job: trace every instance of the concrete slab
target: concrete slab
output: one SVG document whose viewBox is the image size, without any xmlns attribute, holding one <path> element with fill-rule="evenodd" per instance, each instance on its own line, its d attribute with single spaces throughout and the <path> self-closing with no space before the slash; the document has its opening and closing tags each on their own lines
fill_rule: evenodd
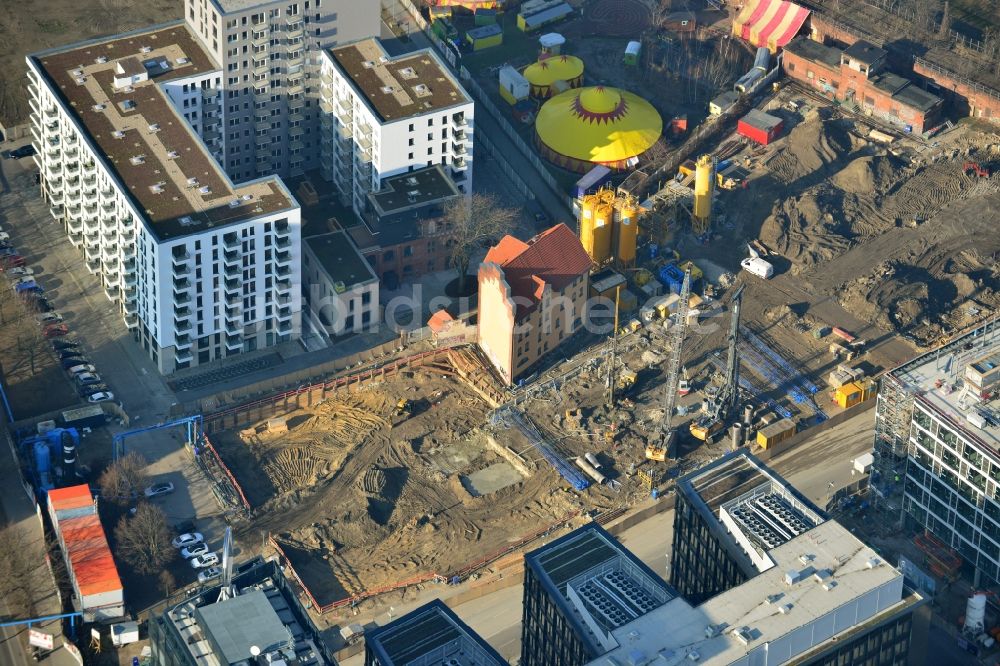
<svg viewBox="0 0 1000 666">
<path fill-rule="evenodd" d="M 474 497 L 484 496 L 495 492 L 501 489 L 518 483 L 523 480 L 522 476 L 513 466 L 506 462 L 498 462 L 488 467 L 461 478 L 463 485 Z"/>
</svg>

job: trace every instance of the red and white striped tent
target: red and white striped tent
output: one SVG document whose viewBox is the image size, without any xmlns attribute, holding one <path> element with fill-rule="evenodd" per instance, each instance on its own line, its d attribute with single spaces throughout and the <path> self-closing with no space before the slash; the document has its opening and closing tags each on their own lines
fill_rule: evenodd
<svg viewBox="0 0 1000 666">
<path fill-rule="evenodd" d="M 805 8 L 784 0 L 748 0 L 733 23 L 733 35 L 749 42 L 755 46 L 766 46 L 772 53 L 776 52 L 798 34 L 810 12 Z"/>
</svg>

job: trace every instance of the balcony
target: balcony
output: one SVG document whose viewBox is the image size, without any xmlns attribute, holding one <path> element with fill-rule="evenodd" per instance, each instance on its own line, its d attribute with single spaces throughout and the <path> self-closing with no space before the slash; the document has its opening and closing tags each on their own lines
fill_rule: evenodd
<svg viewBox="0 0 1000 666">
<path fill-rule="evenodd" d="M 191 330 L 192 327 L 190 318 L 178 319 L 174 318 L 174 330 L 178 332 L 183 333 Z"/>
<path fill-rule="evenodd" d="M 227 322 L 242 322 L 242 305 L 240 300 L 239 304 L 231 306 L 227 305 L 224 309 L 224 317 Z"/>
<path fill-rule="evenodd" d="M 279 279 L 274 282 L 276 292 L 280 295 L 287 294 L 291 291 L 292 283 L 290 279 Z"/>
<path fill-rule="evenodd" d="M 277 331 L 282 335 L 286 334 L 290 334 L 292 331 L 292 325 L 290 321 L 279 321 Z"/>
<path fill-rule="evenodd" d="M 178 343 L 175 347 L 175 351 L 174 358 L 176 363 L 190 363 L 193 359 L 193 354 L 189 347 L 181 348 Z"/>
<path fill-rule="evenodd" d="M 452 160 L 452 166 L 457 169 L 464 169 L 466 166 L 466 161 L 464 157 L 457 157 Z"/>
<path fill-rule="evenodd" d="M 290 321 L 292 317 L 293 313 L 291 308 L 285 307 L 277 310 L 276 316 L 279 321 Z"/>
<path fill-rule="evenodd" d="M 280 249 L 287 249 L 291 247 L 292 243 L 291 239 L 286 236 L 277 236 L 275 242 L 276 247 Z"/>
<path fill-rule="evenodd" d="M 289 277 L 292 272 L 291 266 L 278 264 L 275 269 L 275 273 L 280 277 Z"/>
<path fill-rule="evenodd" d="M 467 147 L 465 143 L 459 143 L 457 144 L 452 144 L 452 150 L 453 154 L 458 155 L 465 155 L 467 152 Z"/>
<path fill-rule="evenodd" d="M 172 263 L 175 268 L 179 267 L 183 267 L 186 272 L 186 264 L 191 258 L 190 253 L 185 250 L 179 253 L 172 253 Z"/>
<path fill-rule="evenodd" d="M 292 253 L 289 251 L 283 251 L 279 250 L 279 251 L 275 253 L 275 260 L 280 264 L 286 264 L 291 261 L 292 257 Z"/>
<path fill-rule="evenodd" d="M 228 351 L 232 351 L 241 350 L 243 345 L 242 335 L 237 334 L 233 335 L 227 333 L 225 337 L 225 345 Z"/>
<path fill-rule="evenodd" d="M 78 234 L 82 233 L 83 229 L 83 221 L 79 219 L 69 219 L 67 222 L 68 229 L 70 233 Z"/>
<path fill-rule="evenodd" d="M 128 287 L 133 287 L 137 285 L 138 279 L 137 272 L 133 271 L 126 270 L 123 271 L 123 284 Z"/>
<path fill-rule="evenodd" d="M 224 290 L 227 296 L 239 294 L 241 287 L 241 281 L 237 279 L 227 278 L 223 280 L 224 284 Z"/>
<path fill-rule="evenodd" d="M 452 123 L 457 127 L 468 127 L 468 120 L 463 112 L 452 114 Z"/>
<path fill-rule="evenodd" d="M 237 250 L 232 250 L 226 249 L 223 253 L 223 261 L 226 267 L 234 266 L 239 267 L 241 264 L 241 253 Z"/>
<path fill-rule="evenodd" d="M 191 301 L 191 296 L 187 293 L 175 293 L 173 298 L 174 304 L 185 304 Z"/>
<path fill-rule="evenodd" d="M 185 349 L 189 349 L 192 345 L 193 340 L 189 335 L 185 334 L 180 334 L 175 337 L 175 345 L 178 350 Z"/>
<path fill-rule="evenodd" d="M 223 245 L 225 249 L 230 250 L 239 250 L 241 247 L 241 242 L 235 234 L 231 235 L 227 235 L 223 237 Z"/>
<path fill-rule="evenodd" d="M 137 312 L 137 304 L 135 300 L 127 298 L 123 300 L 122 305 L 123 310 L 126 315 L 135 315 Z"/>
<path fill-rule="evenodd" d="M 58 119 L 59 113 L 58 108 L 54 106 L 50 106 L 43 109 L 43 115 L 45 119 L 50 121 Z"/>
<path fill-rule="evenodd" d="M 251 36 L 251 44 L 255 47 L 259 49 L 269 46 L 270 42 L 270 36 L 269 32 L 265 30 L 266 31 L 253 32 Z"/>
<path fill-rule="evenodd" d="M 192 285 L 191 281 L 186 278 L 179 278 L 173 280 L 173 288 L 175 296 L 179 294 L 187 291 Z"/>
</svg>

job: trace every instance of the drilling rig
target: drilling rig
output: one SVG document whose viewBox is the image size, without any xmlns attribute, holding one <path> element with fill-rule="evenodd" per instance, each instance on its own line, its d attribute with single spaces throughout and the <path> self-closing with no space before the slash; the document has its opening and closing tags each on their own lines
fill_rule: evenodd
<svg viewBox="0 0 1000 666">
<path fill-rule="evenodd" d="M 684 276 L 676 313 L 676 321 L 672 327 L 672 350 L 669 360 L 667 376 L 662 399 L 663 415 L 656 441 L 651 441 L 646 445 L 645 454 L 647 459 L 665 463 L 667 457 L 671 455 L 675 443 L 676 433 L 672 427 L 671 422 L 676 406 L 683 340 L 686 335 L 690 296 L 690 268 Z"/>
<path fill-rule="evenodd" d="M 705 414 L 690 425 L 690 432 L 695 438 L 705 441 L 711 441 L 722 429 L 725 420 L 733 411 L 739 397 L 739 363 L 737 347 L 739 336 L 739 325 L 743 288 L 741 284 L 735 291 L 731 300 L 731 309 L 727 363 L 722 385 L 714 396 L 706 398 L 702 410 Z"/>
</svg>

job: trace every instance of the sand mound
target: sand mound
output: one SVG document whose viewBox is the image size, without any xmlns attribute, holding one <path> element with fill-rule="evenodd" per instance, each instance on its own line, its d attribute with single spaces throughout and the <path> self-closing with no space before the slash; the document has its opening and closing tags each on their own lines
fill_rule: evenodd
<svg viewBox="0 0 1000 666">
<path fill-rule="evenodd" d="M 852 146 L 850 135 L 842 122 L 835 120 L 824 120 L 820 115 L 816 115 L 793 129 L 789 136 L 788 150 L 796 159 L 803 174 L 818 170 L 851 150 Z"/>
<path fill-rule="evenodd" d="M 895 178 L 895 168 L 888 158 L 876 156 L 867 156 L 855 159 L 841 170 L 832 176 L 831 181 L 834 186 L 848 193 L 855 194 L 877 193 L 893 182 Z"/>
</svg>

